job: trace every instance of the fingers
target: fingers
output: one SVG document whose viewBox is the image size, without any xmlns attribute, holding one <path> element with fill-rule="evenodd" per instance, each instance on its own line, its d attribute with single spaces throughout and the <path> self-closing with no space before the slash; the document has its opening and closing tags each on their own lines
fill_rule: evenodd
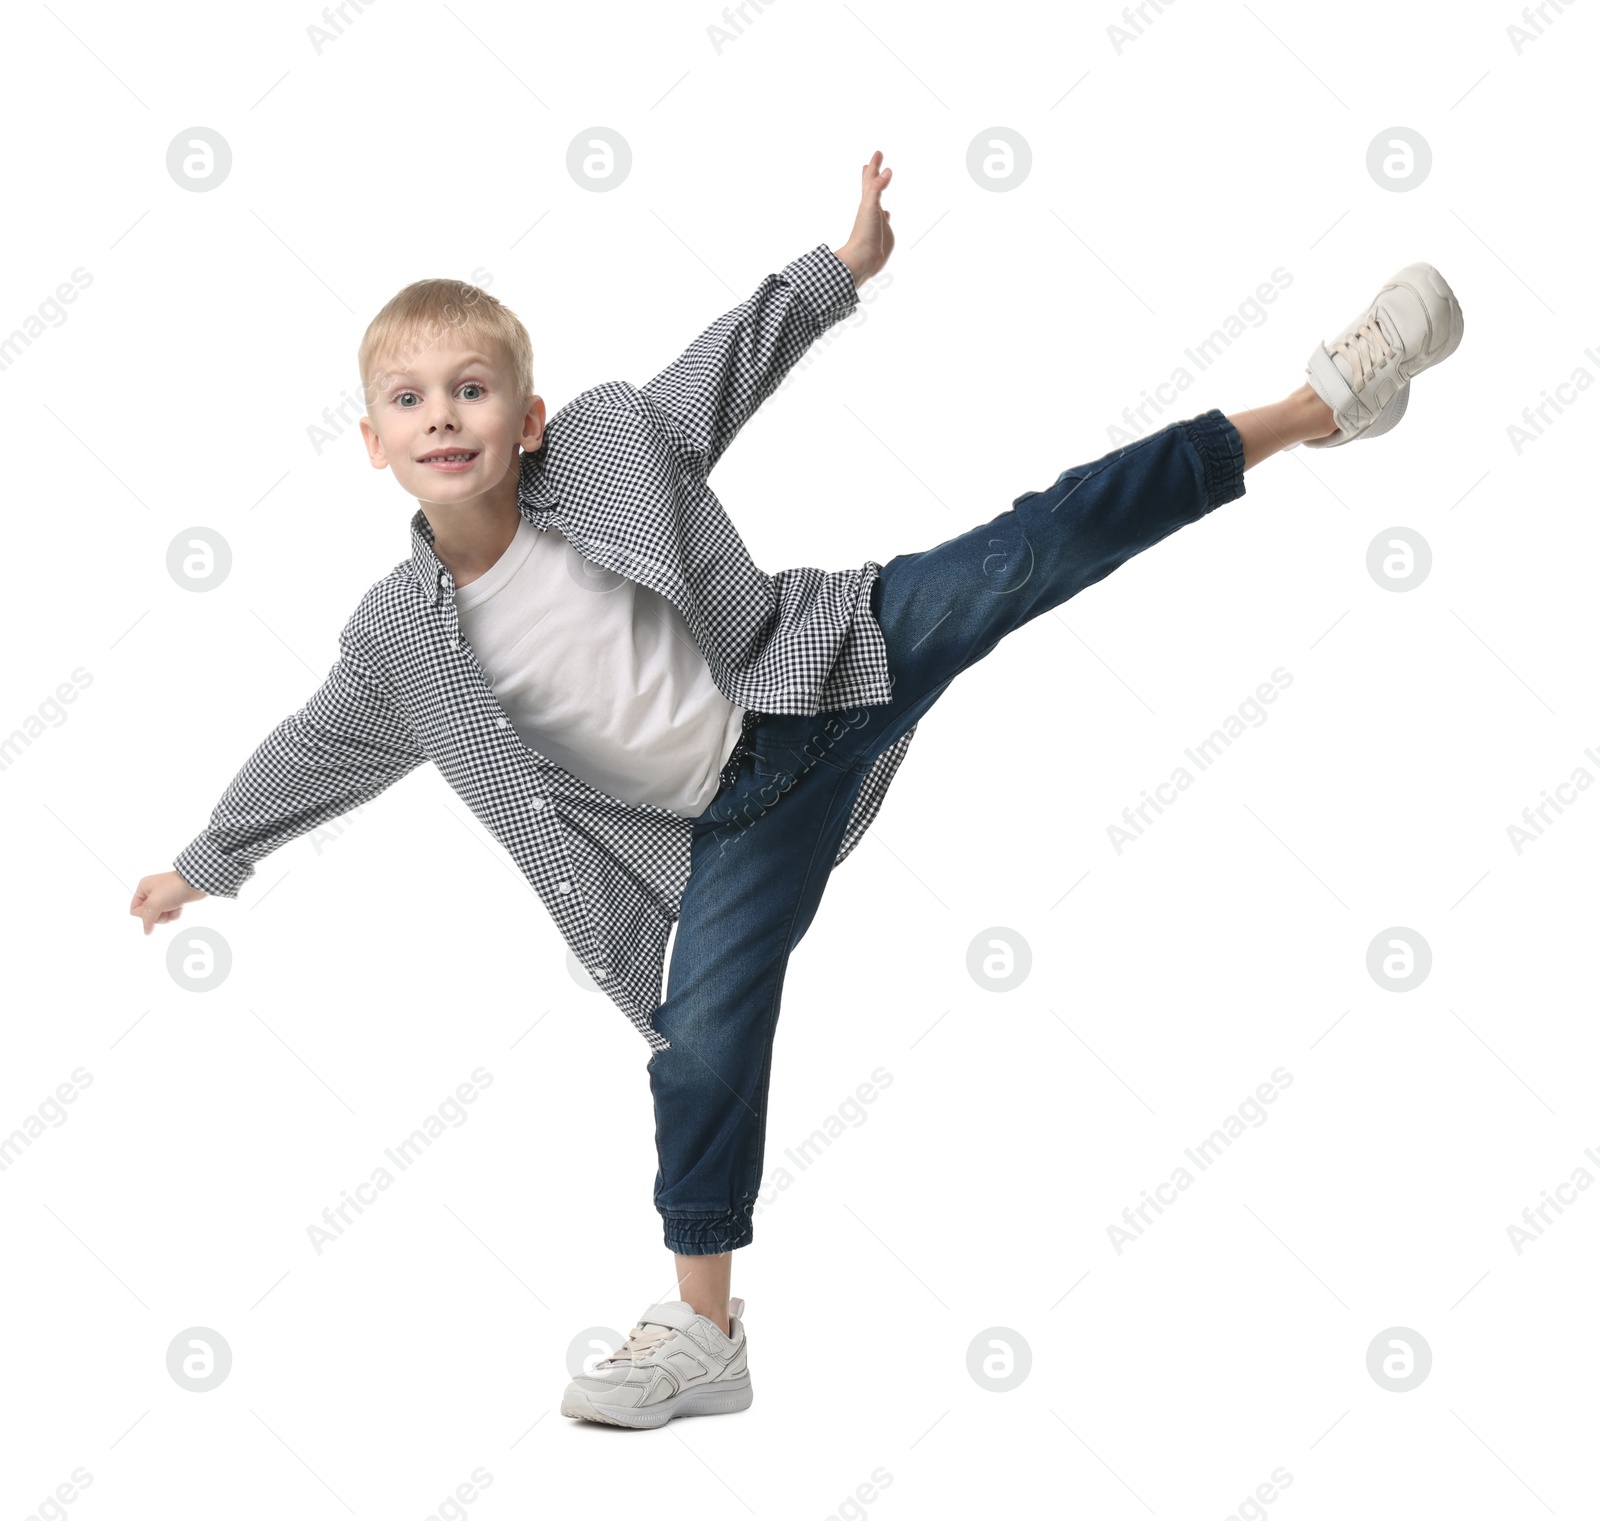
<svg viewBox="0 0 1600 1521">
<path fill-rule="evenodd" d="M 862 167 L 863 195 L 864 199 L 875 200 L 889 184 L 892 178 L 893 169 L 882 169 L 883 154 L 881 150 L 876 150 L 867 164 Z"/>
<path fill-rule="evenodd" d="M 130 915 L 140 918 L 145 936 L 151 935 L 157 925 L 174 921 L 181 915 L 182 905 L 166 909 L 162 909 L 149 901 L 151 894 L 147 890 L 136 893 L 130 908 Z"/>
</svg>

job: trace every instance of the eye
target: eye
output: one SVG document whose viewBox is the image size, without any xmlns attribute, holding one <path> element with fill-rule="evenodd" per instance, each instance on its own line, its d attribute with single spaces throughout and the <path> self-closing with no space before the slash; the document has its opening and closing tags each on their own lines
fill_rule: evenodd
<svg viewBox="0 0 1600 1521">
<path fill-rule="evenodd" d="M 396 406 L 403 406 L 403 398 L 408 396 L 415 397 L 416 393 L 413 391 L 405 391 L 397 394 L 394 398 L 394 402 Z"/>
<path fill-rule="evenodd" d="M 466 382 L 461 389 L 463 392 L 470 390 L 484 391 L 482 384 L 477 382 Z M 466 399 L 477 399 L 470 397 Z"/>
</svg>

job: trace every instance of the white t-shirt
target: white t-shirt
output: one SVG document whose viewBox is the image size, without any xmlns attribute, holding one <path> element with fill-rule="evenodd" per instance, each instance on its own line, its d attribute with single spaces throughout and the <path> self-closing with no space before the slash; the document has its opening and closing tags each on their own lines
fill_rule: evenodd
<svg viewBox="0 0 1600 1521">
<path fill-rule="evenodd" d="M 513 727 L 528 745 L 596 788 L 629 803 L 660 805 L 687 818 L 701 815 L 719 789 L 719 774 L 740 733 L 744 710 L 721 695 L 678 610 L 656 592 L 583 559 L 557 529 L 542 531 L 523 517 L 507 550 L 484 575 L 455 590 L 459 621 Z"/>
</svg>

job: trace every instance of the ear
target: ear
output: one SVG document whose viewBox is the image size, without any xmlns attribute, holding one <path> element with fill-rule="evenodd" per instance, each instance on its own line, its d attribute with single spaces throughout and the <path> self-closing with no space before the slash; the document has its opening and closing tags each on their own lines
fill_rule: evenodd
<svg viewBox="0 0 1600 1521">
<path fill-rule="evenodd" d="M 387 468 L 387 457 L 381 441 L 369 417 L 363 416 L 359 424 L 372 467 L 380 470 Z"/>
<path fill-rule="evenodd" d="M 526 452 L 535 452 L 542 446 L 546 417 L 544 399 L 536 394 L 531 397 L 522 425 L 521 445 Z"/>
</svg>

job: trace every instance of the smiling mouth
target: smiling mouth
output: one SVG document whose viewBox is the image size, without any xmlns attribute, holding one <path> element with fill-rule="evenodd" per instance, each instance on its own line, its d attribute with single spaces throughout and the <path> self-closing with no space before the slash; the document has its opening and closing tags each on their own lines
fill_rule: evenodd
<svg viewBox="0 0 1600 1521">
<path fill-rule="evenodd" d="M 422 465 L 438 468 L 460 470 L 469 466 L 478 456 L 478 451 L 459 451 L 446 454 L 426 457 L 419 461 Z"/>
</svg>

